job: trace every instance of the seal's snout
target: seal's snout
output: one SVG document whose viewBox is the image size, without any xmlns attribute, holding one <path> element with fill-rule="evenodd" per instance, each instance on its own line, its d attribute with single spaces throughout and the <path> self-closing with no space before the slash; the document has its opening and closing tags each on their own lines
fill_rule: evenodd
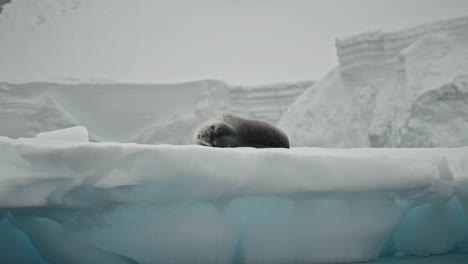
<svg viewBox="0 0 468 264">
<path fill-rule="evenodd" d="M 204 145 L 210 145 L 212 135 L 213 134 L 209 132 L 211 131 L 205 130 L 204 130 L 199 133 L 198 132 L 197 138 L 198 140 L 204 143 Z"/>
</svg>

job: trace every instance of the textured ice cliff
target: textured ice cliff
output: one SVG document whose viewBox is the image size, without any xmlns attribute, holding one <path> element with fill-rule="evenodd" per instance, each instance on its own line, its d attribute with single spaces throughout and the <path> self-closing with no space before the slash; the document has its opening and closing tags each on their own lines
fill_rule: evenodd
<svg viewBox="0 0 468 264">
<path fill-rule="evenodd" d="M 10 249 L 0 254 L 0 261 L 14 263 L 37 263 L 41 261 L 52 263 L 325 263 L 364 261 L 398 253 L 424 255 L 467 249 L 468 225 L 466 215 L 468 208 L 468 148 L 436 149 L 357 149 L 341 150 L 314 148 L 272 149 L 262 150 L 249 148 L 221 149 L 193 146 L 150 145 L 86 142 L 86 130 L 76 128 L 41 135 L 36 139 L 18 139 L 0 138 L 0 247 Z"/>
<path fill-rule="evenodd" d="M 283 116 L 278 125 L 291 136 L 291 143 L 296 146 L 357 147 L 451 147 L 468 145 L 468 77 L 468 17 L 455 19 L 428 24 L 391 33 L 377 32 L 366 33 L 335 41 L 340 65 L 300 97 Z"/>
</svg>

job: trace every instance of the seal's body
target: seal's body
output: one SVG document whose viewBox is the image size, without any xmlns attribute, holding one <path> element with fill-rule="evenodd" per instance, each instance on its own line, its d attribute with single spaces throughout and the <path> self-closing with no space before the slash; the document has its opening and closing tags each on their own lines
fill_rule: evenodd
<svg viewBox="0 0 468 264">
<path fill-rule="evenodd" d="M 195 144 L 216 147 L 245 147 L 268 148 L 289 148 L 289 140 L 286 134 L 278 128 L 268 123 L 261 121 L 243 118 L 232 114 L 226 113 L 202 123 L 193 133 L 193 140 Z"/>
</svg>

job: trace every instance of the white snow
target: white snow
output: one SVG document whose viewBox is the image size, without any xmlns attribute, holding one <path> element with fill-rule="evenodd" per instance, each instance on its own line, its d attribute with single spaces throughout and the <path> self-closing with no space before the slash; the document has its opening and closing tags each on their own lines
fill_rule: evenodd
<svg viewBox="0 0 468 264">
<path fill-rule="evenodd" d="M 350 147 L 452 147 L 468 145 L 468 58 L 468 17 L 446 20 L 390 33 L 376 32 L 365 33 L 336 41 L 339 66 L 302 95 L 288 110 L 282 117 L 278 124 L 291 138 L 292 146 Z"/>
<path fill-rule="evenodd" d="M 0 140 L 0 207 L 11 212 L 5 219 L 26 235 L 42 257 L 53 262 L 78 263 L 82 261 L 129 261 L 127 257 L 142 263 L 224 263 L 242 260 L 248 262 L 307 262 L 314 263 L 363 261 L 377 259 L 389 239 L 397 246 L 392 252 L 422 255 L 444 253 L 463 246 L 468 236 L 467 208 L 468 148 L 410 149 L 353 149 L 343 150 L 314 148 L 272 149 L 221 149 L 193 146 L 152 145 L 55 141 L 41 138 L 8 139 L 3 136 Z M 75 260 L 71 250 L 79 251 L 81 256 Z"/>
</svg>

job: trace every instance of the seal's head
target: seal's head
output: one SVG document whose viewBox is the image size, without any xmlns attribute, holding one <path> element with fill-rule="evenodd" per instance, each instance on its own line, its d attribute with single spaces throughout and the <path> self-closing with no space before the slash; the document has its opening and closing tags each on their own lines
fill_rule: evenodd
<svg viewBox="0 0 468 264">
<path fill-rule="evenodd" d="M 193 141 L 195 144 L 216 147 L 234 147 L 238 145 L 237 134 L 234 128 L 230 125 L 224 122 L 220 121 L 208 121 L 195 130 L 193 136 Z"/>
</svg>

